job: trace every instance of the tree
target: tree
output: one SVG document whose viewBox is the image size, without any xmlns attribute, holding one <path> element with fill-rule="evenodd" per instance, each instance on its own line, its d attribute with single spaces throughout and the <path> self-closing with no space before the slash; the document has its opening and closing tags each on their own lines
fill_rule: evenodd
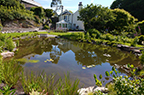
<svg viewBox="0 0 144 95">
<path fill-rule="evenodd" d="M 144 15 L 143 17 L 144 13 L 144 5 L 143 7 L 144 3 L 144 0 L 115 0 L 112 4 L 110 8 L 113 9 L 118 8 L 123 9 L 129 12 L 135 17 L 139 19 L 140 21 L 143 20 L 144 20 Z"/>
<path fill-rule="evenodd" d="M 73 14 L 73 13 L 70 9 L 69 12 Z"/>
<path fill-rule="evenodd" d="M 78 18 L 79 20 L 84 21 L 84 25 L 86 30 L 96 28 L 98 30 L 104 30 L 106 27 L 107 29 L 106 25 L 108 22 L 116 20 L 115 19 L 115 18 L 111 10 L 110 11 L 107 7 L 103 7 L 100 5 L 96 5 L 90 4 L 92 5 L 88 5 L 84 8 L 80 10 L 80 16 Z"/>
<path fill-rule="evenodd" d="M 39 16 L 39 18 L 43 18 L 45 15 L 44 9 L 41 7 L 33 7 L 29 10 L 34 12 L 34 16 L 35 15 Z"/>
<path fill-rule="evenodd" d="M 115 9 L 111 11 L 115 14 L 116 20 L 115 18 L 114 22 L 112 22 L 109 26 L 110 30 L 114 30 L 115 29 L 119 31 L 120 32 L 124 31 L 122 30 L 128 31 L 129 31 L 129 32 L 134 30 L 134 25 L 137 20 L 138 19 L 136 19 L 128 12 L 122 9 Z"/>
<path fill-rule="evenodd" d="M 51 18 L 54 14 L 53 10 L 51 9 L 44 9 L 44 10 L 46 17 Z"/>
<path fill-rule="evenodd" d="M 61 0 L 52 0 L 51 5 L 51 7 L 55 7 L 56 8 L 55 11 L 59 10 L 64 7 L 62 5 L 61 6 L 62 2 Z"/>
</svg>

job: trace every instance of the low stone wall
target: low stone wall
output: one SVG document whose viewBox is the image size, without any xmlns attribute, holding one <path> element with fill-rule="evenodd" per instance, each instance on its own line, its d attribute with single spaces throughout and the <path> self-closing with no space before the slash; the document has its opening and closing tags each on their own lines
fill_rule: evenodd
<svg viewBox="0 0 144 95">
<path fill-rule="evenodd" d="M 35 31 L 39 31 L 39 28 L 3 28 L 1 32 L 4 33 L 12 33 L 16 32 L 20 33 L 27 32 Z"/>
</svg>

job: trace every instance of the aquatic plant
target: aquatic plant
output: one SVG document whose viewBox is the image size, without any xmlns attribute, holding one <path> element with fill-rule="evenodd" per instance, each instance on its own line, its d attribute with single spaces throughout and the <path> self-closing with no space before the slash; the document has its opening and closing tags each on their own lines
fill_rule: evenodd
<svg viewBox="0 0 144 95">
<path fill-rule="evenodd" d="M 57 94 L 60 95 L 78 95 L 78 91 L 77 93 L 78 88 L 79 80 L 75 80 L 75 81 L 73 84 L 70 80 L 69 75 L 65 75 L 65 77 L 63 80 L 61 77 L 57 80 L 55 80 L 55 75 L 53 74 L 49 76 L 45 75 L 47 74 L 41 73 L 37 76 L 35 76 L 32 72 L 31 75 L 25 76 L 23 73 L 22 81 L 22 85 L 25 92 L 25 93 L 29 94 L 28 93 L 32 92 L 32 90 L 40 92 L 42 92 L 43 89 L 46 90 L 44 91 L 49 93 L 47 94 L 54 95 L 52 94 L 57 95 Z"/>
<path fill-rule="evenodd" d="M 12 85 L 10 86 L 7 85 L 3 87 L 3 90 L 0 89 L 0 94 L 5 95 L 14 95 L 14 94 L 16 90 L 17 89 L 11 89 Z"/>
<path fill-rule="evenodd" d="M 1 75 L 3 77 L 1 77 L 4 82 L 10 86 L 11 85 L 15 86 L 20 79 L 21 78 L 21 74 L 22 68 L 16 61 L 12 60 L 9 60 L 11 61 L 5 62 L 1 63 L 3 62 L 0 63 Z"/>
</svg>

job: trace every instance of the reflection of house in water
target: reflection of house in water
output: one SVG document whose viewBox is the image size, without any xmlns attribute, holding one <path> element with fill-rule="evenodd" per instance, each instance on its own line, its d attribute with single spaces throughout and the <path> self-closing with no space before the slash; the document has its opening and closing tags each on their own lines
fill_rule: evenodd
<svg viewBox="0 0 144 95">
<path fill-rule="evenodd" d="M 79 48 L 81 47 L 75 46 L 72 44 L 70 43 L 72 42 L 67 41 L 69 42 L 65 41 L 62 42 L 61 40 L 60 43 L 58 40 L 59 45 L 58 48 L 65 53 L 69 51 L 70 50 L 72 50 L 74 53 L 82 49 Z M 64 44 L 59 44 L 62 43 Z"/>
</svg>

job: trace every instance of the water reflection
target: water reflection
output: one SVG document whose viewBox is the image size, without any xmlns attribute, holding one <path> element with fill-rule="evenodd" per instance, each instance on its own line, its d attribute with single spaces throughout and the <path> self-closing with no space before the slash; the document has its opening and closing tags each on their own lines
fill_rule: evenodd
<svg viewBox="0 0 144 95">
<path fill-rule="evenodd" d="M 34 64 L 30 63 L 22 63 L 26 65 L 24 65 L 25 71 L 30 70 L 35 71 L 35 72 L 44 70 L 47 74 L 55 73 L 59 73 L 61 75 L 67 72 L 68 70 L 71 75 L 72 79 L 77 78 L 81 79 L 81 84 L 83 84 L 86 86 L 94 85 L 93 73 L 98 75 L 101 74 L 105 77 L 105 71 L 110 71 L 112 66 L 115 66 L 121 73 L 130 74 L 122 67 L 124 66 L 128 63 L 135 64 L 133 65 L 138 66 L 139 60 L 132 54 L 126 52 L 122 52 L 122 51 L 115 48 L 110 47 L 106 46 L 97 45 L 82 43 L 72 42 L 67 40 L 59 39 L 52 39 L 54 38 L 47 39 L 41 38 L 39 39 L 32 39 L 24 40 L 20 41 L 20 45 L 18 53 L 15 56 L 16 59 L 23 58 L 25 58 L 33 60 L 40 60 L 39 62 Z M 44 61 L 48 59 L 52 59 L 54 61 L 45 63 Z M 87 67 L 83 71 L 84 66 Z"/>
</svg>

